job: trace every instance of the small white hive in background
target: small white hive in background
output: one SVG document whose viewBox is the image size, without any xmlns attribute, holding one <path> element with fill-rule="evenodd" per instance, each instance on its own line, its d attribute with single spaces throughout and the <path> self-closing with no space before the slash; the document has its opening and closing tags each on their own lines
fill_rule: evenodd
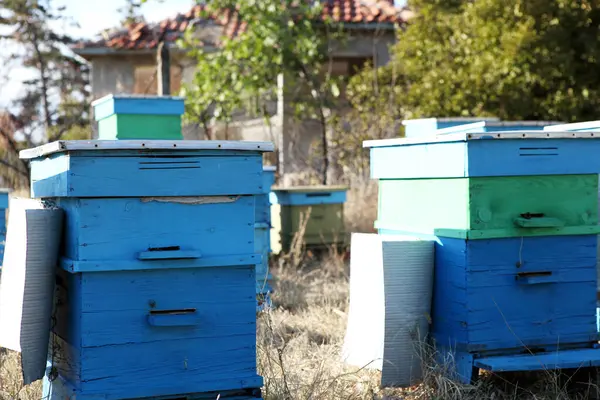
<svg viewBox="0 0 600 400">
<path fill-rule="evenodd" d="M 29 384 L 43 377 L 45 372 L 52 313 L 55 282 L 55 274 L 63 224 L 63 210 L 33 199 L 11 198 L 5 252 L 0 285 L 0 347 L 21 352 L 21 364 L 24 383 Z"/>
<path fill-rule="evenodd" d="M 422 378 L 422 346 L 429 331 L 429 327 L 434 265 L 434 242 L 405 236 L 353 233 L 351 241 L 350 281 L 350 301 L 346 334 L 342 351 L 343 360 L 348 364 L 356 366 L 382 370 L 381 387 L 406 387 L 418 383 Z"/>
</svg>

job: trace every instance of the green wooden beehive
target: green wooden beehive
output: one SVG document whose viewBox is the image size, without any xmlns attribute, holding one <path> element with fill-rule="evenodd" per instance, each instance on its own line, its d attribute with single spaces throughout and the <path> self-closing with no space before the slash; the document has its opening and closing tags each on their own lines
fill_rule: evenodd
<svg viewBox="0 0 600 400">
<path fill-rule="evenodd" d="M 347 242 L 344 221 L 344 204 L 346 200 L 347 186 L 301 186 L 286 188 L 273 188 L 270 196 L 272 207 L 271 211 L 273 232 L 271 236 L 271 245 L 273 253 L 288 252 L 297 233 L 303 231 L 302 239 L 307 247 L 320 247 L 334 245 L 341 245 Z"/>
<path fill-rule="evenodd" d="M 566 175 L 479 177 L 446 179 L 400 180 L 381 180 L 379 184 L 379 197 L 377 229 L 394 230 L 402 226 L 401 230 L 456 238 L 475 239 L 548 235 L 581 235 L 598 233 L 598 179 L 595 174 L 580 175 Z"/>
<path fill-rule="evenodd" d="M 184 99 L 179 97 L 161 96 L 115 95 L 110 94 L 91 103 L 94 109 L 94 117 L 98 124 L 99 140 L 153 140 L 172 140 L 183 139 L 181 125 L 181 117 L 184 112 Z"/>
</svg>

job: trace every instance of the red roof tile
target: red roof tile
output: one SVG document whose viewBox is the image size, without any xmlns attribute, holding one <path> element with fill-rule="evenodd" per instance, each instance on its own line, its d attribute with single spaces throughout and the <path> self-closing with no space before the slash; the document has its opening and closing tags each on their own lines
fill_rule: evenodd
<svg viewBox="0 0 600 400">
<path fill-rule="evenodd" d="M 197 5 L 187 12 L 151 25 L 144 23 L 133 24 L 118 31 L 106 34 L 101 40 L 82 42 L 75 45 L 73 49 L 108 48 L 116 50 L 122 49 L 135 50 L 156 48 L 161 39 L 174 43 L 181 36 L 190 23 L 197 22 L 205 6 Z M 322 18 L 330 17 L 334 21 L 349 24 L 403 23 L 412 17 L 412 12 L 405 8 L 400 9 L 393 5 L 393 0 L 322 0 L 324 4 Z M 231 10 L 226 10 L 219 15 L 212 15 L 211 20 L 223 27 L 225 35 L 232 37 L 243 31 L 247 24 L 240 20 L 236 12 Z M 214 45 L 216 43 L 205 43 Z"/>
</svg>

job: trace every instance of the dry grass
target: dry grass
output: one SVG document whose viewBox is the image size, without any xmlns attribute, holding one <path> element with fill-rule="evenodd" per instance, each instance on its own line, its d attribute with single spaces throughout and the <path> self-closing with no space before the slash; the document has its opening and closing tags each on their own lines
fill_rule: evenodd
<svg viewBox="0 0 600 400">
<path fill-rule="evenodd" d="M 340 357 L 347 319 L 349 276 L 347 255 L 332 250 L 319 257 L 313 256 L 299 243 L 295 248 L 295 253 L 273 261 L 272 273 L 274 277 L 273 309 L 260 315 L 258 322 L 257 358 L 259 371 L 265 382 L 263 393 L 265 400 L 468 400 L 492 399 L 497 400 L 522 399 L 550 400 L 588 398 L 584 390 L 574 394 L 567 393 L 567 383 L 551 371 L 535 375 L 517 374 L 498 376 L 484 375 L 476 386 L 459 385 L 446 378 L 443 370 L 434 363 L 424 361 L 424 383 L 413 388 L 402 390 L 382 390 L 377 386 L 381 375 L 377 372 L 344 365 Z M 41 398 L 41 383 L 23 389 L 19 373 L 19 359 L 15 353 L 7 352 L 0 359 L 0 400 L 37 400 Z M 353 189 L 349 195 L 347 211 L 349 225 L 353 231 L 372 231 L 375 203 L 368 206 L 355 200 L 360 196 L 376 200 L 376 186 L 364 185 Z"/>
</svg>

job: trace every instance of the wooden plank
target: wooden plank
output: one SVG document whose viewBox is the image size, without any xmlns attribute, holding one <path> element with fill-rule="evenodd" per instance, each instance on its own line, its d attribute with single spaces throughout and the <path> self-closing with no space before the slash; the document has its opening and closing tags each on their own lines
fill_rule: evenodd
<svg viewBox="0 0 600 400">
<path fill-rule="evenodd" d="M 574 369 L 600 366 L 600 349 L 591 349 L 562 350 L 557 352 L 536 354 L 527 354 L 481 358 L 474 360 L 475 366 L 494 372 L 521 371 L 530 371 L 560 369 Z"/>
<path fill-rule="evenodd" d="M 254 254 L 254 200 L 252 196 L 244 196 L 231 203 L 221 202 L 202 204 L 187 204 L 174 198 L 172 202 L 164 203 L 136 198 L 88 199 L 60 199 L 57 204 L 65 210 L 68 228 L 65 232 L 64 247 L 64 256 L 74 261 L 108 263 L 113 262 L 130 263 L 132 267 L 146 264 L 153 265 L 157 261 L 138 261 L 138 254 L 149 249 L 164 248 L 176 246 L 183 250 L 195 251 L 201 254 L 200 260 L 184 260 L 186 265 L 201 265 L 203 259 L 210 259 L 216 257 L 226 257 L 244 259 L 245 256 Z"/>
<path fill-rule="evenodd" d="M 96 122 L 114 114 L 132 114 L 155 115 L 181 115 L 185 112 L 184 105 L 184 100 L 182 97 L 168 96 L 154 96 L 132 95 L 119 94 L 119 95 L 110 94 L 94 101 L 91 104 L 94 109 L 94 117 Z"/>
<path fill-rule="evenodd" d="M 591 175 L 566 175 L 447 179 L 397 180 L 381 180 L 379 186 L 378 225 L 401 231 L 449 237 L 476 239 L 507 237 L 594 234 L 600 233 L 598 222 L 598 177 Z M 544 218 L 529 218 L 531 227 L 518 226 L 515 222 L 523 219 L 522 215 L 542 215 Z M 535 226 L 534 222 L 552 218 L 556 226 Z"/>
<path fill-rule="evenodd" d="M 160 157 L 150 154 L 135 156 L 109 157 L 78 157 L 72 154 L 66 156 L 60 154 L 31 162 L 31 175 L 32 179 L 31 192 L 33 197 L 124 197 L 161 196 L 219 196 L 260 194 L 263 190 L 261 157 L 259 152 L 245 156 L 225 156 L 181 155 L 165 154 Z"/>
</svg>

